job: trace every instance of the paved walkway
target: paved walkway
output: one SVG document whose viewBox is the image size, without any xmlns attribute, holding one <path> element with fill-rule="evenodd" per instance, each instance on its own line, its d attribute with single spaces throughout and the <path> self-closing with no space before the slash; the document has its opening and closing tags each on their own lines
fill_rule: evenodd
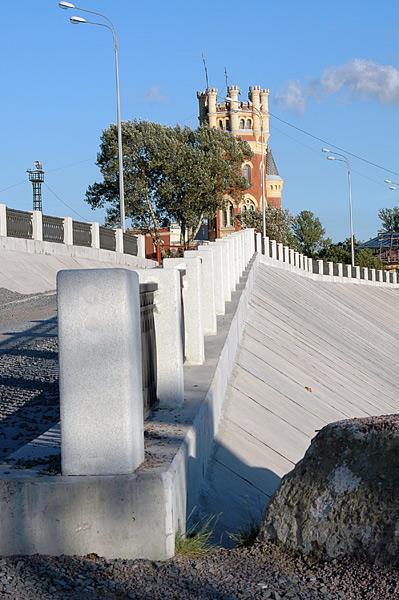
<svg viewBox="0 0 399 600">
<path fill-rule="evenodd" d="M 239 523 L 243 528 L 252 520 L 258 521 L 266 504 L 284 475 L 302 458 L 315 432 L 330 422 L 352 417 L 396 413 L 399 408 L 399 291 L 358 285 L 315 282 L 292 273 L 261 264 L 251 301 L 243 342 L 236 361 L 235 372 L 226 401 L 225 412 L 208 469 L 206 485 L 201 500 L 201 512 L 221 514 L 216 532 L 228 543 L 227 531 L 236 531 Z"/>
</svg>

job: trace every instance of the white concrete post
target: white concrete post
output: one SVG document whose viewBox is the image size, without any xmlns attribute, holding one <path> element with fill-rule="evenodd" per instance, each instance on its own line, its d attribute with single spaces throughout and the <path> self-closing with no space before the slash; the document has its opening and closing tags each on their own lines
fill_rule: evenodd
<svg viewBox="0 0 399 600">
<path fill-rule="evenodd" d="M 267 236 L 265 236 L 265 246 L 264 253 L 267 258 L 270 258 L 270 250 L 269 237 Z"/>
<path fill-rule="evenodd" d="M 5 204 L 1 203 L 0 204 L 0 237 L 7 237 L 7 208 Z"/>
<path fill-rule="evenodd" d="M 303 260 L 304 256 L 301 252 L 299 255 L 299 260 L 298 267 L 301 269 L 303 269 Z"/>
<path fill-rule="evenodd" d="M 352 266 L 350 264 L 346 264 L 346 271 L 347 275 L 345 275 L 349 278 L 352 278 Z"/>
<path fill-rule="evenodd" d="M 224 298 L 225 302 L 231 301 L 230 273 L 230 259 L 229 254 L 230 250 L 229 243 L 225 240 L 221 239 L 214 243 L 216 243 L 221 247 L 222 261 L 223 282 Z"/>
<path fill-rule="evenodd" d="M 338 277 L 343 278 L 344 274 L 343 276 L 343 263 L 337 263 L 338 275 Z"/>
<path fill-rule="evenodd" d="M 260 255 L 262 252 L 262 240 L 261 233 L 256 233 L 256 250 Z"/>
<path fill-rule="evenodd" d="M 372 268 L 371 271 L 371 281 L 374 282 L 376 281 L 376 269 Z"/>
<path fill-rule="evenodd" d="M 283 245 L 282 243 L 278 243 L 277 246 L 278 260 L 282 262 L 283 260 Z"/>
<path fill-rule="evenodd" d="M 137 235 L 137 256 L 140 257 L 145 258 L 145 241 L 146 237 L 147 236 L 139 234 L 141 235 Z"/>
<path fill-rule="evenodd" d="M 215 307 L 216 315 L 225 315 L 225 309 L 224 287 L 223 266 L 222 248 L 219 243 L 213 242 L 207 246 L 199 247 L 199 252 L 208 251 L 209 248 L 213 255 L 214 277 L 214 287 Z"/>
<path fill-rule="evenodd" d="M 290 248 L 289 251 L 289 259 L 290 265 L 294 266 L 295 264 L 295 252 L 294 250 Z"/>
<path fill-rule="evenodd" d="M 99 223 L 97 222 L 92 222 L 91 225 L 91 247 L 99 249 L 100 247 L 100 238 Z"/>
<path fill-rule="evenodd" d="M 240 243 L 241 251 L 241 272 L 242 274 L 245 270 L 247 265 L 246 258 L 245 238 L 243 230 L 242 232 L 238 232 L 238 238 Z"/>
<path fill-rule="evenodd" d="M 234 292 L 236 288 L 236 278 L 235 255 L 235 247 L 234 240 L 230 235 L 222 240 L 224 243 L 228 244 L 229 252 L 229 270 L 230 288 L 230 292 Z"/>
<path fill-rule="evenodd" d="M 183 294 L 184 316 L 185 340 L 184 348 L 186 364 L 197 365 L 203 364 L 205 359 L 204 344 L 203 316 L 202 313 L 202 273 L 201 258 L 197 252 L 197 256 L 181 258 L 164 258 L 163 263 L 164 269 L 176 268 L 185 270 L 185 274 L 183 278 Z"/>
<path fill-rule="evenodd" d="M 235 251 L 235 266 L 236 284 L 238 284 L 241 276 L 242 271 L 241 266 L 241 249 L 238 238 L 236 234 L 232 234 L 232 237 L 234 241 Z"/>
<path fill-rule="evenodd" d="M 121 228 L 117 228 L 115 231 L 116 248 L 116 252 L 121 253 L 125 252 L 124 251 L 124 246 L 123 231 Z"/>
<path fill-rule="evenodd" d="M 73 245 L 73 221 L 71 217 L 64 217 L 63 223 L 64 233 L 64 244 L 71 245 Z"/>
<path fill-rule="evenodd" d="M 284 257 L 284 261 L 285 263 L 289 263 L 289 248 L 288 246 L 284 246 L 283 249 Z"/>
<path fill-rule="evenodd" d="M 255 229 L 253 228 L 249 228 L 248 231 L 249 240 L 250 254 L 249 259 L 251 259 L 255 252 Z"/>
<path fill-rule="evenodd" d="M 200 256 L 202 263 L 202 267 L 201 271 L 202 275 L 202 282 L 201 286 L 202 294 L 202 308 L 204 335 L 215 335 L 217 332 L 217 324 L 215 304 L 214 279 L 213 252 L 205 245 L 201 251 L 200 250 L 201 246 L 198 251 L 193 250 L 184 252 L 184 257 Z"/>
<path fill-rule="evenodd" d="M 318 266 L 318 271 L 319 275 L 323 275 L 324 273 L 324 271 L 323 260 L 319 260 L 321 259 L 317 260 Z"/>
<path fill-rule="evenodd" d="M 383 281 L 383 269 L 382 271 L 381 269 L 377 271 L 378 281 L 380 283 L 384 282 Z"/>
<path fill-rule="evenodd" d="M 154 315 L 157 356 L 157 396 L 160 407 L 173 408 L 180 407 L 184 403 L 183 344 L 184 333 L 183 324 L 181 274 L 178 269 L 136 269 L 141 283 L 156 283 L 158 288 L 155 294 L 155 302 L 156 308 Z"/>
<path fill-rule="evenodd" d="M 397 272 L 395 271 L 393 271 L 392 276 L 393 276 L 392 281 L 393 284 L 396 285 L 397 285 L 398 281 Z"/>
<path fill-rule="evenodd" d="M 300 265 L 299 260 L 299 256 L 300 256 L 298 251 L 295 251 L 294 254 L 294 266 L 298 268 L 299 268 Z"/>
<path fill-rule="evenodd" d="M 308 262 L 308 269 L 307 267 L 308 272 L 313 273 L 313 259 L 310 257 L 309 256 L 307 260 Z"/>
<path fill-rule="evenodd" d="M 359 280 L 361 279 L 360 266 L 355 266 L 355 278 Z"/>
<path fill-rule="evenodd" d="M 368 276 L 369 278 L 368 272 L 368 268 L 366 267 L 363 268 L 363 273 L 364 281 L 368 281 Z"/>
<path fill-rule="evenodd" d="M 43 229 L 42 216 L 42 212 L 38 210 L 34 210 L 32 213 L 32 239 L 35 240 L 39 241 L 43 241 Z"/>
<path fill-rule="evenodd" d="M 271 258 L 274 260 L 278 259 L 277 258 L 277 244 L 276 240 L 271 240 Z"/>
<path fill-rule="evenodd" d="M 58 273 L 57 282 L 59 359 L 60 371 L 60 391 L 62 475 L 112 475 L 132 473 L 144 460 L 143 407 L 139 278 L 135 272 L 123 269 L 89 269 L 85 270 L 63 270 Z"/>
<path fill-rule="evenodd" d="M 328 268 L 328 275 L 332 277 L 334 274 L 334 263 L 330 261 L 327 262 Z"/>
</svg>

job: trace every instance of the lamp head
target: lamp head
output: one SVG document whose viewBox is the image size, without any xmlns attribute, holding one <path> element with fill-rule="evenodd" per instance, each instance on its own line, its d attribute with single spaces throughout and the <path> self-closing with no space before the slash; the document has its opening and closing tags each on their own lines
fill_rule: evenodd
<svg viewBox="0 0 399 600">
<path fill-rule="evenodd" d="M 330 149 L 326 148 L 322 148 L 321 151 L 325 153 L 329 153 L 331 152 Z"/>
<path fill-rule="evenodd" d="M 62 0 L 62 1 L 59 2 L 59 7 L 63 9 L 71 9 L 75 8 L 75 5 L 73 3 Z"/>
<path fill-rule="evenodd" d="M 392 185 L 388 187 L 390 188 L 388 189 L 392 190 L 396 190 L 397 188 L 397 187 Z"/>
<path fill-rule="evenodd" d="M 87 20 L 79 16 L 72 16 L 71 18 L 70 16 L 70 21 L 72 24 L 76 24 L 87 23 Z"/>
<path fill-rule="evenodd" d="M 337 157 L 333 156 L 330 155 L 326 157 L 328 161 L 329 160 L 336 160 L 336 158 Z"/>
<path fill-rule="evenodd" d="M 385 179 L 384 182 L 388 184 L 392 184 L 393 183 L 392 180 L 388 179 Z"/>
</svg>

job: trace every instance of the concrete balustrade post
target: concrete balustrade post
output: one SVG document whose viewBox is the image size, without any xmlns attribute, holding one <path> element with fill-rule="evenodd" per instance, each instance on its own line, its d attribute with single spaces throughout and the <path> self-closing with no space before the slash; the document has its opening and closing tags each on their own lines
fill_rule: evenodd
<svg viewBox="0 0 399 600">
<path fill-rule="evenodd" d="M 334 263 L 332 261 L 328 261 L 327 263 L 328 267 L 328 275 L 332 277 L 334 276 Z"/>
<path fill-rule="evenodd" d="M 278 259 L 277 258 L 277 244 L 276 240 L 271 240 L 271 258 L 274 260 Z"/>
<path fill-rule="evenodd" d="M 264 241 L 265 246 L 264 249 L 264 253 L 265 257 L 270 258 L 270 248 L 269 237 L 267 236 L 265 236 Z"/>
<path fill-rule="evenodd" d="M 32 213 L 32 239 L 35 240 L 39 241 L 43 241 L 43 231 L 42 212 L 38 210 L 34 210 Z"/>
<path fill-rule="evenodd" d="M 63 221 L 64 237 L 64 244 L 69 245 L 73 245 L 73 221 L 71 217 L 64 217 Z"/>
<path fill-rule="evenodd" d="M 343 263 L 337 263 L 337 267 L 338 277 L 342 278 L 344 277 L 343 270 Z"/>
<path fill-rule="evenodd" d="M 383 276 L 383 269 L 382 271 L 381 269 L 377 271 L 378 281 L 380 284 L 384 281 Z"/>
<path fill-rule="evenodd" d="M 173 409 L 182 405 L 184 401 L 183 342 L 184 331 L 183 326 L 182 295 L 182 275 L 178 269 L 137 269 L 140 283 L 156 283 L 154 320 L 156 340 L 157 362 L 157 396 L 160 407 Z M 196 257 L 199 253 L 195 252 Z"/>
<path fill-rule="evenodd" d="M 256 233 L 256 251 L 260 254 L 262 254 L 262 240 L 261 233 Z"/>
<path fill-rule="evenodd" d="M 366 267 L 364 267 L 363 270 L 363 278 L 365 282 L 368 281 L 369 277 L 369 269 Z"/>
<path fill-rule="evenodd" d="M 282 243 L 278 243 L 277 246 L 277 250 L 278 260 L 282 262 L 283 262 L 284 259 L 283 254 L 283 245 Z"/>
<path fill-rule="evenodd" d="M 323 275 L 324 273 L 324 264 L 323 260 L 319 260 L 321 259 L 317 260 L 318 266 L 318 271 L 319 275 Z"/>
<path fill-rule="evenodd" d="M 221 247 L 222 265 L 223 285 L 224 297 L 224 302 L 231 301 L 230 276 L 230 269 L 229 248 L 229 244 L 226 240 L 220 239 L 214 243 Z"/>
<path fill-rule="evenodd" d="M 228 244 L 229 252 L 229 270 L 230 288 L 230 292 L 234 292 L 236 288 L 236 277 L 235 254 L 235 248 L 234 239 L 230 236 L 227 237 L 222 240 Z"/>
<path fill-rule="evenodd" d="M 393 285 L 397 285 L 398 281 L 398 276 L 396 275 L 398 275 L 396 271 L 393 271 L 392 274 L 392 281 Z"/>
<path fill-rule="evenodd" d="M 299 269 L 303 270 L 303 261 L 304 255 L 301 253 L 299 253 L 299 258 L 298 265 Z"/>
<path fill-rule="evenodd" d="M 313 274 L 313 259 L 310 257 L 308 257 L 308 272 L 312 274 Z"/>
<path fill-rule="evenodd" d="M 299 268 L 300 265 L 299 260 L 299 256 L 300 256 L 298 251 L 295 251 L 294 254 L 294 266 L 297 268 Z"/>
<path fill-rule="evenodd" d="M 371 270 L 371 280 L 372 282 L 376 282 L 376 270 L 377 269 L 373 268 Z"/>
<path fill-rule="evenodd" d="M 164 269 L 176 268 L 185 271 L 183 278 L 183 294 L 184 316 L 185 344 L 184 342 L 185 359 L 186 363 L 192 365 L 202 365 L 205 359 L 204 344 L 204 335 L 202 305 L 202 285 L 201 258 L 197 252 L 197 256 L 181 258 L 164 258 L 163 263 Z"/>
<path fill-rule="evenodd" d="M 234 241 L 235 253 L 235 268 L 236 284 L 238 284 L 241 276 L 242 271 L 241 266 L 241 247 L 238 239 L 237 234 L 232 234 L 232 237 Z"/>
<path fill-rule="evenodd" d="M 355 266 L 355 278 L 359 280 L 361 279 L 361 277 L 360 266 L 356 265 L 358 266 Z"/>
<path fill-rule="evenodd" d="M 290 248 L 289 251 L 289 262 L 291 266 L 294 266 L 295 264 L 295 252 L 294 250 Z"/>
<path fill-rule="evenodd" d="M 249 259 L 251 260 L 253 255 L 255 254 L 255 229 L 253 228 L 249 228 L 248 230 L 249 242 L 250 254 Z"/>
<path fill-rule="evenodd" d="M 0 237 L 7 237 L 7 207 L 4 203 L 0 203 Z"/>
<path fill-rule="evenodd" d="M 283 249 L 284 262 L 289 264 L 290 259 L 289 258 L 289 248 L 288 246 L 284 246 Z"/>
<path fill-rule="evenodd" d="M 346 277 L 348 278 L 352 278 L 352 266 L 350 264 L 346 264 Z"/>
<path fill-rule="evenodd" d="M 92 222 L 91 225 L 91 247 L 99 249 L 100 247 L 100 238 L 99 223 L 97 222 Z"/>
<path fill-rule="evenodd" d="M 143 410 L 139 281 L 138 275 L 132 271 L 121 269 L 60 270 L 57 277 L 59 359 L 60 373 L 61 450 L 63 475 L 115 475 L 132 473 L 144 460 Z"/>
<path fill-rule="evenodd" d="M 120 228 L 116 228 L 115 231 L 116 248 L 116 252 L 121 253 L 125 252 L 124 251 L 124 247 L 123 230 Z"/>
<path fill-rule="evenodd" d="M 214 277 L 213 252 L 206 245 L 200 250 L 201 246 L 198 251 L 193 250 L 184 252 L 184 258 L 197 257 L 201 257 L 201 271 L 202 309 L 204 335 L 215 335 L 217 332 L 217 324 L 215 304 Z"/>
<path fill-rule="evenodd" d="M 146 236 L 144 235 L 139 234 L 138 236 L 137 234 L 137 256 L 140 257 L 144 258 L 146 257 L 145 246 L 145 242 Z"/>
<path fill-rule="evenodd" d="M 213 254 L 214 280 L 214 289 L 215 307 L 216 315 L 225 315 L 225 309 L 224 286 L 223 264 L 222 249 L 221 245 L 216 242 L 213 242 L 207 246 L 199 247 L 198 251 L 201 253 L 209 249 Z"/>
</svg>

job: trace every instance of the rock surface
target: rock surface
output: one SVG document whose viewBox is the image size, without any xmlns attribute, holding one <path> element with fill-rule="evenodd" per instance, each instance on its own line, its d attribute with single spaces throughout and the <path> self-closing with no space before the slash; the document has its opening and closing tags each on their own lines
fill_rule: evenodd
<svg viewBox="0 0 399 600">
<path fill-rule="evenodd" d="M 261 539 L 275 541 L 303 554 L 325 559 L 355 557 L 382 564 L 399 566 L 399 415 L 346 420 L 327 425 L 317 435 L 303 458 L 290 473 L 285 476 L 266 510 L 260 534 Z"/>
</svg>

